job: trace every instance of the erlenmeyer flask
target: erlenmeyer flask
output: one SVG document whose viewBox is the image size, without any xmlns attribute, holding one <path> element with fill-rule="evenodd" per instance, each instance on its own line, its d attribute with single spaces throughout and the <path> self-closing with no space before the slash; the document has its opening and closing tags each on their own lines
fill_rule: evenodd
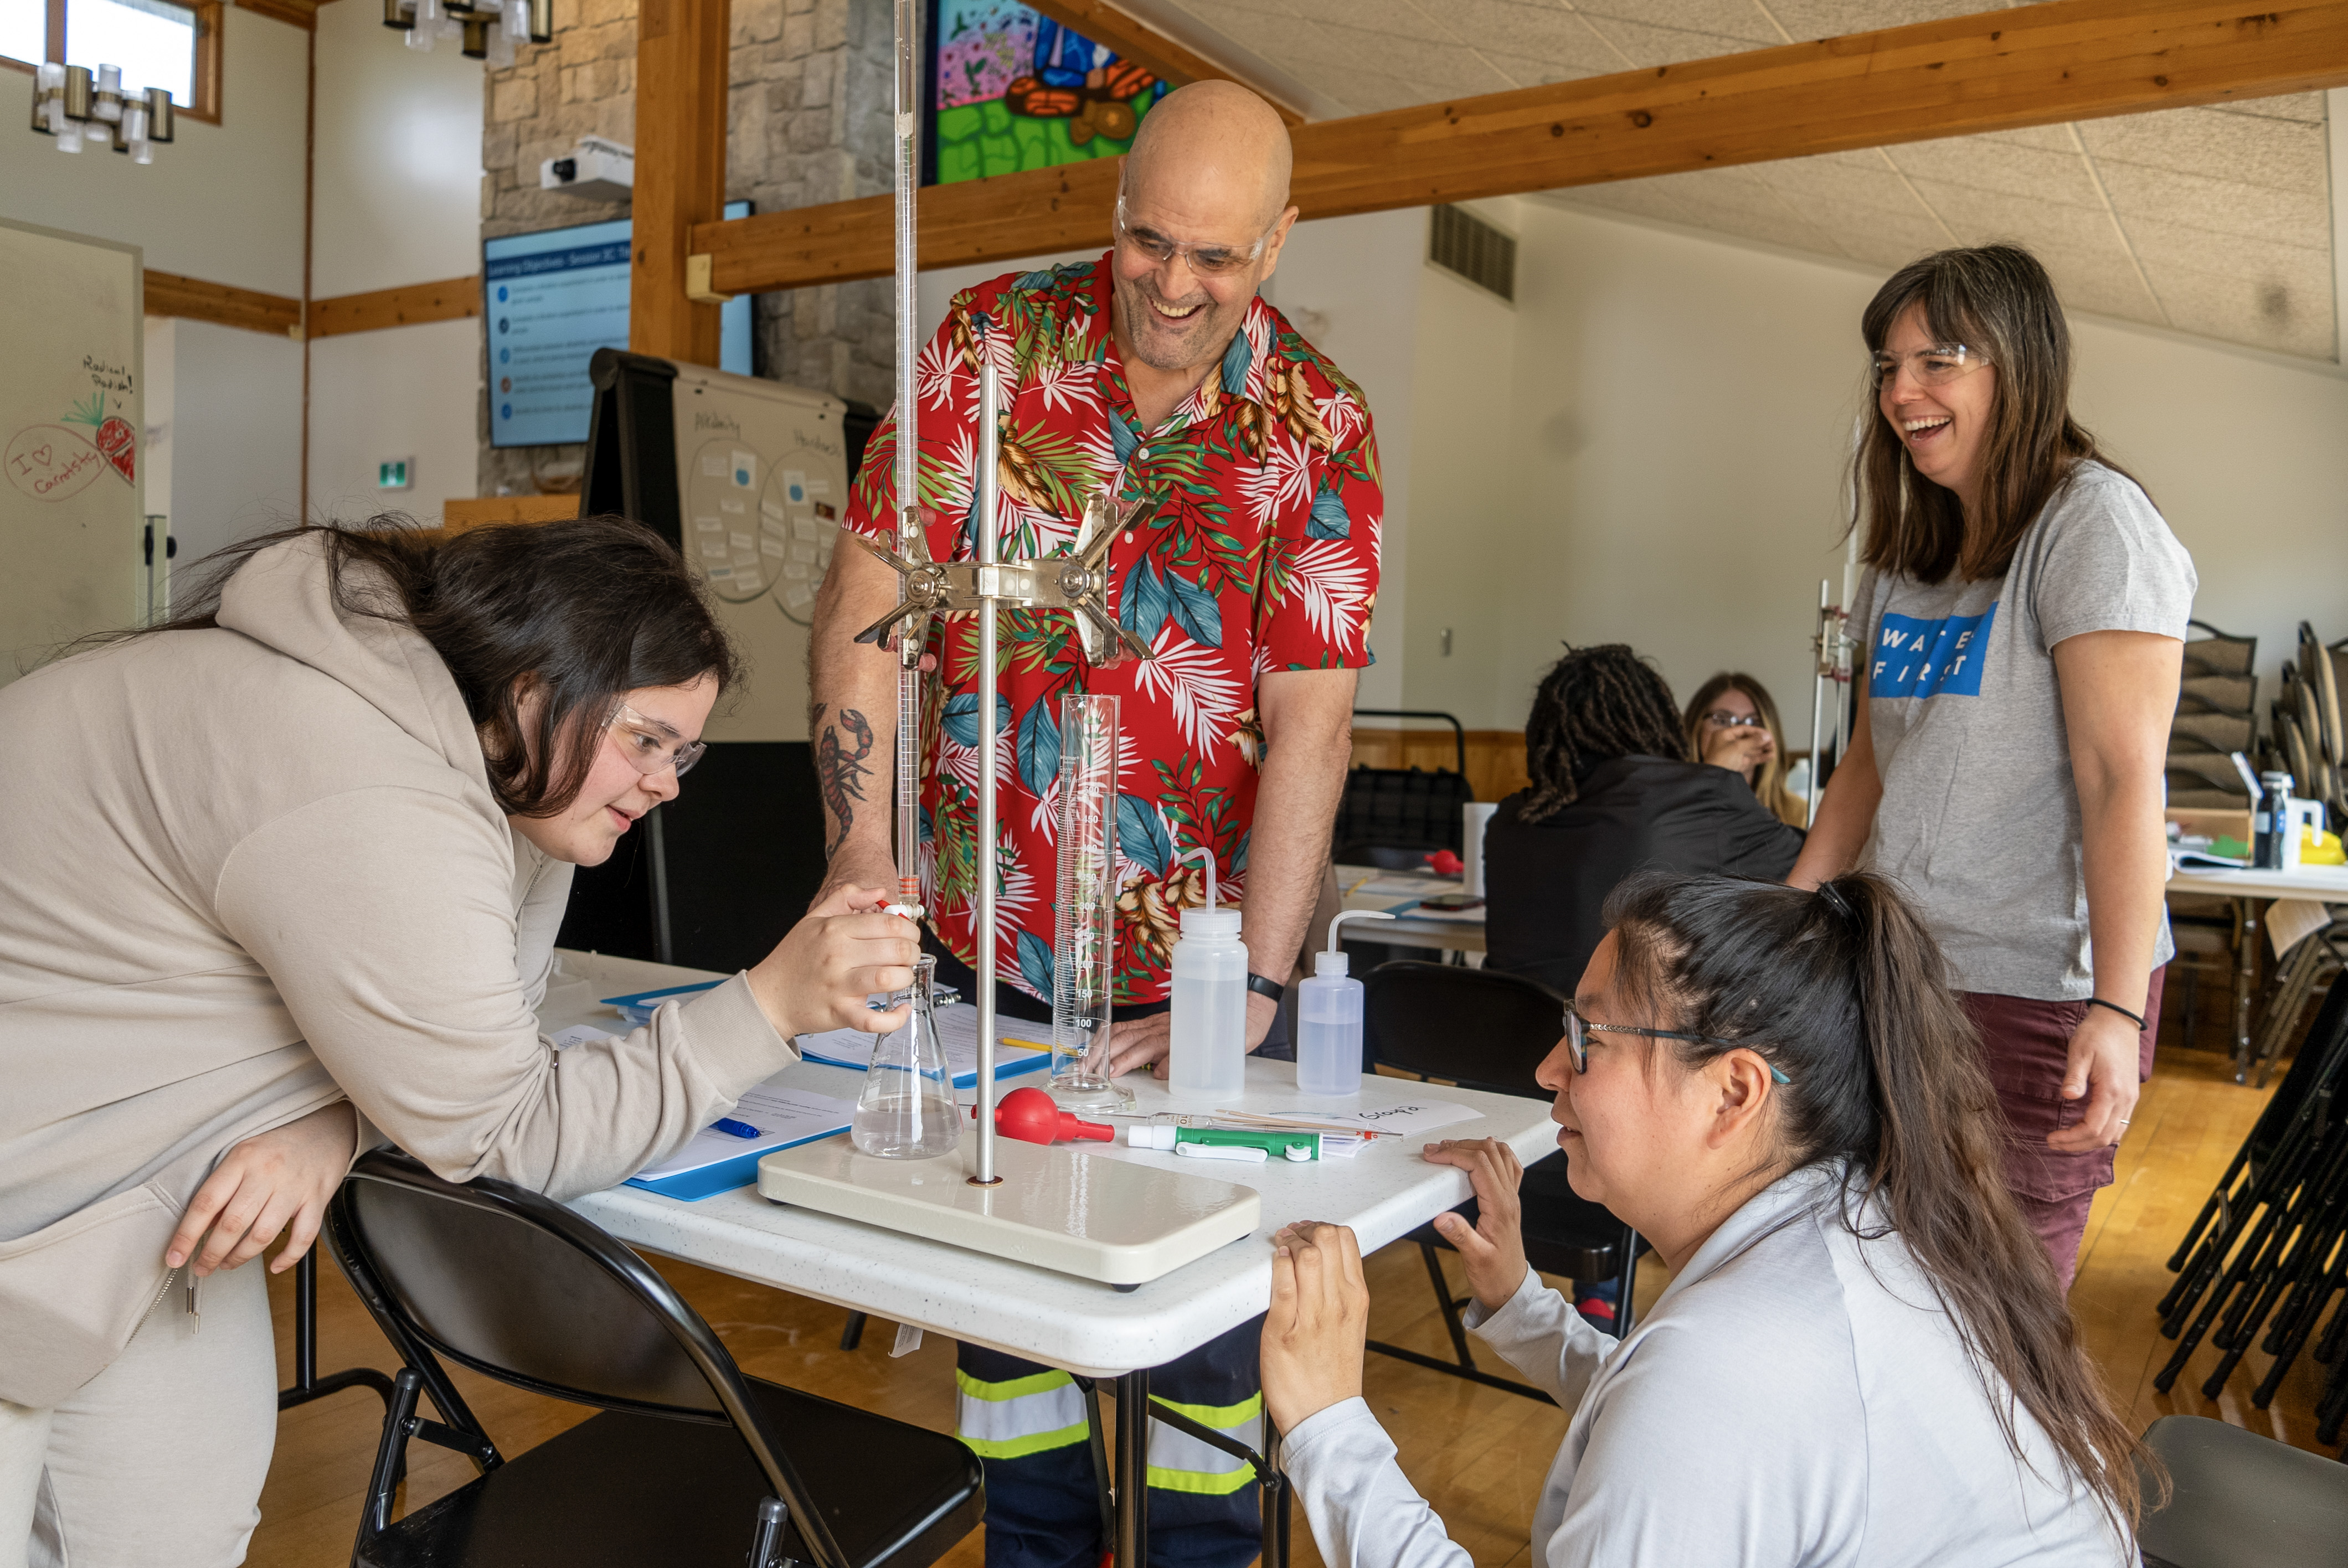
<svg viewBox="0 0 2348 1568">
<path fill-rule="evenodd" d="M 917 959 L 913 985 L 889 997 L 890 1008 L 907 1007 L 907 1024 L 877 1041 L 850 1127 L 850 1139 L 860 1152 L 884 1158 L 919 1159 L 945 1154 L 957 1147 L 962 1116 L 953 1096 L 932 1005 L 935 958 L 924 955 Z"/>
</svg>

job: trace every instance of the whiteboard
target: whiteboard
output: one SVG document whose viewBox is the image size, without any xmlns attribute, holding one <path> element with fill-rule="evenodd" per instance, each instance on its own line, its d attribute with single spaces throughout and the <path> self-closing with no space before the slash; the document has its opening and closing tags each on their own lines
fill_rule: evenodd
<svg viewBox="0 0 2348 1568">
<path fill-rule="evenodd" d="M 849 499 L 843 401 L 801 388 L 679 363 L 674 388 L 681 548 L 719 601 L 726 622 L 752 667 L 739 694 L 727 698 L 704 732 L 712 740 L 801 743 L 808 740 L 808 648 L 816 595 L 830 559 Z"/>
<path fill-rule="evenodd" d="M 135 622 L 145 607 L 140 455 L 143 370 L 142 263 L 139 248 L 0 220 L 0 685 L 12 681 L 61 641 Z"/>
</svg>

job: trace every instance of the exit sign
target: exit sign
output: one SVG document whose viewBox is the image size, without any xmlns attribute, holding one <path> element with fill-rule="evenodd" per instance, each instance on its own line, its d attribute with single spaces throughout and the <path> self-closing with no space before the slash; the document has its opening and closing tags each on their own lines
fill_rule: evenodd
<svg viewBox="0 0 2348 1568">
<path fill-rule="evenodd" d="M 378 488 L 386 490 L 406 489 L 410 487 L 410 459 L 403 457 L 380 461 L 378 465 Z"/>
</svg>

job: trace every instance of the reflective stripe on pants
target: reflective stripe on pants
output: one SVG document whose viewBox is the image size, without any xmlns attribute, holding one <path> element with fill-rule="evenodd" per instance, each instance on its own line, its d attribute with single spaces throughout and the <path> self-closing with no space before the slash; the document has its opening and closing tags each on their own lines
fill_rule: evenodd
<svg viewBox="0 0 2348 1568">
<path fill-rule="evenodd" d="M 1235 1492 L 1256 1480 L 1250 1463 L 1162 1422 L 1152 1421 L 1148 1445 L 1148 1484 L 1154 1488 L 1213 1496 Z M 1154 1397 L 1151 1403 L 1168 1408 L 1204 1426 L 1223 1432 L 1257 1451 L 1262 1450 L 1262 1397 L 1260 1391 L 1236 1405 L 1219 1407 L 1186 1404 Z"/>
<path fill-rule="evenodd" d="M 1083 1396 L 1066 1371 L 1046 1370 L 1002 1381 L 986 1381 L 957 1368 L 958 1405 L 957 1436 L 984 1460 L 1011 1460 L 1084 1442 L 1089 1434 Z"/>
</svg>

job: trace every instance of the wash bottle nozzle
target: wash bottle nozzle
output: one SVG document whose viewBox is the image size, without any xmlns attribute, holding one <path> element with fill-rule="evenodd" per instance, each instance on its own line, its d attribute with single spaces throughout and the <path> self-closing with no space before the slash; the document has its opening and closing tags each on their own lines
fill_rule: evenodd
<svg viewBox="0 0 2348 1568">
<path fill-rule="evenodd" d="M 1342 912 L 1334 917 L 1329 925 L 1326 948 L 1315 956 L 1315 975 L 1319 977 L 1345 977 L 1349 972 L 1349 958 L 1340 945 L 1339 927 L 1345 920 L 1362 918 L 1393 920 L 1397 917 L 1383 911 L 1356 910 Z"/>
</svg>

